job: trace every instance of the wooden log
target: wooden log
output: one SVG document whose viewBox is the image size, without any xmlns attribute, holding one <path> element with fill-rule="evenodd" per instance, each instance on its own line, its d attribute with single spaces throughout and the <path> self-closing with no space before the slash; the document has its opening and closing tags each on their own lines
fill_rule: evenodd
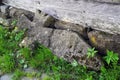
<svg viewBox="0 0 120 80">
<path fill-rule="evenodd" d="M 114 3 L 117 1 L 118 4 L 117 5 L 115 4 L 100 3 L 99 2 L 100 0 L 5 0 L 3 2 L 8 5 L 15 7 L 20 8 L 34 12 L 36 12 L 36 10 L 40 10 L 49 14 L 60 20 L 73 23 L 79 24 L 85 27 L 92 27 L 94 29 L 110 33 L 115 34 L 120 34 L 120 9 L 119 0 L 107 0 L 106 1 L 112 3 L 111 1 Z M 101 0 L 103 3 L 106 0 Z M 98 1 L 98 2 L 94 2 L 94 1 Z"/>
</svg>

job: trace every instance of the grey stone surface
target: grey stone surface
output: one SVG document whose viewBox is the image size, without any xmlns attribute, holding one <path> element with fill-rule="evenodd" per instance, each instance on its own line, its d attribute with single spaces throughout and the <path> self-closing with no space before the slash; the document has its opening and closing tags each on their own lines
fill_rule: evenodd
<svg viewBox="0 0 120 80">
<path fill-rule="evenodd" d="M 9 7 L 9 11 L 8 12 L 10 17 L 18 18 L 23 14 L 30 20 L 32 21 L 34 17 L 34 13 L 32 13 L 32 12 L 21 9 L 18 9 L 13 7 Z"/>
<path fill-rule="evenodd" d="M 21 29 L 30 28 L 32 27 L 31 21 L 23 14 L 19 15 L 18 14 L 19 18 L 17 20 L 17 27 L 18 25 Z"/>
<path fill-rule="evenodd" d="M 2 76 L 1 76 L 0 80 L 11 80 L 13 75 L 11 74 L 6 74 Z"/>
<path fill-rule="evenodd" d="M 51 17 L 52 16 L 44 16 L 43 12 L 40 17 L 40 14 L 37 15 L 38 17 L 37 16 L 36 18 L 36 14 L 34 19 L 32 23 L 23 13 L 18 19 L 18 21 L 17 26 L 18 26 L 23 29 L 23 28 L 27 28 L 28 29 L 27 32 L 28 33 L 27 36 L 29 37 L 24 38 L 22 42 L 21 41 L 20 46 L 28 46 L 33 43 L 33 42 L 37 40 L 41 43 L 42 43 L 46 46 L 48 47 L 49 45 L 49 39 L 52 33 L 53 29 L 45 28 L 43 28 L 44 26 L 50 24 L 48 25 L 52 25 L 52 24 L 51 20 L 47 19 Z"/>
<path fill-rule="evenodd" d="M 120 6 L 118 3 L 117 5 L 115 4 L 99 3 L 100 2 L 119 2 L 119 0 L 87 0 L 33 0 L 35 1 L 31 0 L 4 0 L 3 2 L 10 5 L 15 7 L 20 8 L 31 11 L 35 13 L 36 13 L 36 10 L 40 10 L 51 15 L 60 20 L 73 23 L 79 24 L 85 27 L 92 27 L 94 29 L 110 33 L 117 34 L 115 33 L 120 34 L 120 15 L 119 17 L 120 11 Z M 98 1 L 99 2 L 94 2 L 94 1 Z M 25 4 L 27 5 L 24 5 Z"/>
<path fill-rule="evenodd" d="M 84 52 L 80 54 L 84 54 L 83 55 L 87 53 L 87 49 L 89 48 L 89 45 L 88 45 L 76 34 L 70 31 L 62 30 L 54 30 L 53 34 L 51 38 L 51 46 L 49 46 L 53 49 L 53 53 L 55 53 L 59 56 L 63 56 L 68 54 L 68 56 L 70 52 L 71 56 L 73 53 L 73 55 L 79 52 L 83 52 L 82 51 Z M 81 47 L 80 45 L 81 43 Z M 62 46 L 63 45 L 65 46 Z"/>
<path fill-rule="evenodd" d="M 95 1 L 102 2 L 113 3 L 120 3 L 120 0 L 93 0 Z"/>
<path fill-rule="evenodd" d="M 9 7 L 8 5 L 0 5 L 0 11 L 5 14 L 6 14 Z"/>
<path fill-rule="evenodd" d="M 37 10 L 35 15 L 34 22 L 37 22 L 44 27 L 48 27 L 53 26 L 55 22 L 55 18 L 54 18 L 51 16 L 45 13 L 40 11 L 41 10 Z"/>
<path fill-rule="evenodd" d="M 30 46 L 33 42 L 34 40 L 28 37 L 26 37 L 20 42 L 19 46 L 22 47 L 30 47 Z"/>
<path fill-rule="evenodd" d="M 37 78 L 34 78 L 24 77 L 20 80 L 41 80 Z"/>
<path fill-rule="evenodd" d="M 50 45 L 50 38 L 53 31 L 53 29 L 45 28 L 44 28 L 40 26 L 34 26 L 33 28 L 32 26 L 32 30 L 31 28 L 28 33 L 29 39 L 30 39 L 34 42 L 35 41 L 37 41 L 43 44 L 47 47 L 51 46 Z"/>
<path fill-rule="evenodd" d="M 7 18 L 8 14 L 9 6 L 7 5 L 0 5 L 0 16 L 4 18 Z"/>
<path fill-rule="evenodd" d="M 11 25 L 10 24 L 9 20 L 5 20 L 4 18 L 0 18 L 0 24 L 7 26 Z"/>
<path fill-rule="evenodd" d="M 55 25 L 55 28 L 63 30 L 68 30 L 78 33 L 78 34 L 83 36 L 86 37 L 87 33 L 86 35 L 86 30 L 82 25 L 70 23 L 62 21 L 58 21 L 60 20 L 56 21 L 54 27 Z"/>
<path fill-rule="evenodd" d="M 24 68 L 24 72 L 29 73 L 33 74 L 31 73 L 37 73 L 38 71 L 30 67 L 25 69 Z"/>
<path fill-rule="evenodd" d="M 1 18 L 5 18 L 7 16 L 1 12 L 0 11 L 0 16 Z"/>
</svg>

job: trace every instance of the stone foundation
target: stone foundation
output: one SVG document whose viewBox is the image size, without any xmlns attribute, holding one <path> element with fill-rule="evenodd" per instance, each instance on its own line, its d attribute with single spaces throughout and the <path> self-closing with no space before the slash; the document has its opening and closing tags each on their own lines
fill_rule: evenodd
<svg viewBox="0 0 120 80">
<path fill-rule="evenodd" d="M 88 39 L 87 35 L 86 28 L 82 27 L 82 26 L 71 23 L 68 23 L 60 21 L 47 14 L 46 14 L 43 12 L 39 12 L 36 14 L 23 10 L 11 7 L 8 8 L 6 7 L 7 16 L 3 14 L 4 17 L 1 17 L 1 24 L 6 24 L 4 25 L 9 26 L 9 24 L 12 20 L 16 19 L 18 22 L 17 21 L 17 26 L 21 29 L 27 28 L 27 34 L 26 36 L 21 43 L 20 46 L 27 46 L 32 48 L 35 46 L 33 46 L 34 44 L 33 43 L 37 41 L 40 43 L 44 44 L 45 46 L 50 48 L 54 54 L 58 56 L 58 57 L 62 57 L 66 60 L 70 62 L 71 62 L 74 60 L 78 61 L 78 63 L 82 65 L 86 65 L 88 68 L 96 70 L 99 70 L 102 65 L 102 60 L 101 62 L 100 56 L 96 55 L 94 58 L 90 59 L 87 58 L 87 49 L 92 47 L 86 42 L 85 38 L 86 39 Z M 3 13 L 2 11 L 1 14 Z"/>
</svg>

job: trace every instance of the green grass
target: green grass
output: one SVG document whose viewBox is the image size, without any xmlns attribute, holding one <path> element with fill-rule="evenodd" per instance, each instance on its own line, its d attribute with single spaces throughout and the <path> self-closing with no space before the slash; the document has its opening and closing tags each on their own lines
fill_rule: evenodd
<svg viewBox="0 0 120 80">
<path fill-rule="evenodd" d="M 84 66 L 79 65 L 75 60 L 71 63 L 68 62 L 61 58 L 59 58 L 56 56 L 52 54 L 51 50 L 47 48 L 41 44 L 37 42 L 35 42 L 35 47 L 32 51 L 30 48 L 26 47 L 20 47 L 19 45 L 25 35 L 25 30 L 17 30 L 17 26 L 16 28 L 15 26 L 13 30 L 8 30 L 10 29 L 6 28 L 5 27 L 0 25 L 0 70 L 4 73 L 14 73 L 13 78 L 13 80 L 17 80 L 20 79 L 21 76 L 36 77 L 40 77 L 42 73 L 48 74 L 41 79 L 44 80 L 120 80 L 120 67 L 118 63 L 118 55 L 112 51 L 107 51 L 107 55 L 103 58 L 105 63 L 105 66 L 102 66 L 100 71 L 97 71 L 89 70 Z M 38 70 L 40 72 L 31 74 L 29 73 L 25 73 L 24 70 L 25 68 L 29 68 L 27 67 L 31 67 Z M 88 58 L 93 57 L 97 52 L 94 48 L 88 50 Z M 12 26 L 16 24 L 16 22 L 15 20 L 12 24 Z"/>
</svg>

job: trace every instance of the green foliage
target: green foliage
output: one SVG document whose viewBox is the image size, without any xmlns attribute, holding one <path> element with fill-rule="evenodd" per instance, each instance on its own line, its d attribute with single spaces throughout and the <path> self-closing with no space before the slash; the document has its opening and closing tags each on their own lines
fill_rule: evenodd
<svg viewBox="0 0 120 80">
<path fill-rule="evenodd" d="M 72 63 L 71 62 L 72 66 L 76 67 L 78 64 L 76 60 L 75 59 Z"/>
<path fill-rule="evenodd" d="M 120 72 L 120 68 L 119 64 L 117 64 L 119 59 L 118 54 L 113 52 L 114 51 L 111 51 L 107 50 L 107 54 L 104 58 L 105 62 L 106 61 L 108 65 L 109 66 L 101 67 L 101 72 L 99 78 L 100 76 L 99 80 L 119 80 L 120 78 L 120 74 L 119 76 Z M 110 66 L 110 64 L 111 64 L 111 65 Z"/>
<path fill-rule="evenodd" d="M 12 80 L 21 80 L 21 78 L 24 74 L 21 70 L 17 69 L 16 69 L 13 75 Z"/>
<path fill-rule="evenodd" d="M 99 76 L 99 80 L 120 80 L 120 66 L 119 65 L 115 65 L 110 67 L 104 68 L 106 67 L 101 67 L 101 72 Z M 115 67 L 117 68 L 114 68 Z"/>
<path fill-rule="evenodd" d="M 2 54 L 4 55 L 0 56 L 0 69 L 4 72 L 12 72 L 10 71 L 14 70 L 15 66 L 15 62 L 13 58 L 14 57 L 10 57 L 12 56 L 8 54 Z"/>
<path fill-rule="evenodd" d="M 21 40 L 24 34 L 24 31 L 21 31 L 15 35 L 15 41 L 17 41 Z"/>
<path fill-rule="evenodd" d="M 113 63 L 117 63 L 119 59 L 118 54 L 113 52 L 114 51 L 111 51 L 107 50 L 107 56 L 104 57 L 104 58 L 108 65 L 112 62 Z"/>
<path fill-rule="evenodd" d="M 11 24 L 13 26 L 15 26 L 17 24 L 17 20 L 13 20 Z"/>
<path fill-rule="evenodd" d="M 19 65 L 18 62 L 20 58 L 18 58 L 18 55 L 21 54 L 17 52 L 19 52 L 23 50 L 23 49 L 19 47 L 19 43 L 20 43 L 24 35 L 25 30 L 20 30 L 16 32 L 17 31 L 12 30 L 12 31 L 7 28 L 3 27 L 5 26 L 0 26 L 0 68 L 2 71 L 3 72 L 9 72 L 13 71 L 17 68 L 21 66 L 17 66 Z M 25 51 L 24 49 L 24 53 L 28 54 L 25 52 Z"/>
<path fill-rule="evenodd" d="M 84 80 L 93 80 L 92 76 L 90 76 L 86 79 Z"/>
<path fill-rule="evenodd" d="M 38 43 L 39 44 L 35 50 L 32 52 L 34 52 L 31 59 L 30 64 L 32 67 L 36 68 L 40 66 L 44 65 L 45 67 L 45 64 L 49 63 L 51 60 L 52 58 L 53 60 L 53 55 L 51 51 L 49 51 L 51 50 L 42 45 Z M 46 62 L 47 62 L 48 63 L 46 63 Z M 41 64 L 42 64 L 43 65 L 41 65 Z"/>
<path fill-rule="evenodd" d="M 95 55 L 98 51 L 95 50 L 95 48 L 89 48 L 87 53 L 87 57 L 90 58 L 95 56 Z"/>
</svg>

